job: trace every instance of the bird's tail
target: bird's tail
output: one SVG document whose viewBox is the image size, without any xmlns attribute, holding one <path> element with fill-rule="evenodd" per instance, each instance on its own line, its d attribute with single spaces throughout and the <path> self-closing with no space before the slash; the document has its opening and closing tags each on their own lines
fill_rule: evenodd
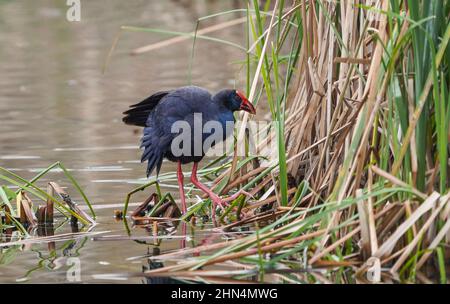
<svg viewBox="0 0 450 304">
<path fill-rule="evenodd" d="M 123 113 L 125 115 L 122 120 L 125 124 L 138 126 L 145 127 L 148 117 L 152 110 L 153 110 L 163 97 L 170 93 L 169 91 L 162 91 L 154 94 L 139 103 L 130 106 L 130 109 Z"/>
<path fill-rule="evenodd" d="M 155 130 L 151 127 L 146 127 L 144 130 L 144 135 L 142 139 L 141 148 L 145 148 L 141 158 L 141 162 L 148 161 L 147 172 L 147 176 L 148 178 L 156 167 L 156 175 L 158 176 L 161 168 L 165 152 L 170 142 L 171 136 L 161 136 L 157 134 L 154 134 Z"/>
<path fill-rule="evenodd" d="M 158 177 L 162 163 L 163 159 L 163 155 L 162 154 L 157 147 L 150 145 L 145 146 L 144 144 L 140 147 L 145 147 L 144 151 L 141 158 L 141 162 L 143 162 L 148 161 L 147 170 L 147 177 L 149 177 L 155 168 L 155 166 L 157 170 L 156 174 Z"/>
<path fill-rule="evenodd" d="M 159 154 L 152 154 L 150 159 L 149 157 L 148 161 L 147 170 L 146 175 L 147 173 L 147 178 L 149 177 L 155 168 L 156 166 L 156 177 L 158 177 L 162 164 L 163 159 L 161 155 Z"/>
</svg>

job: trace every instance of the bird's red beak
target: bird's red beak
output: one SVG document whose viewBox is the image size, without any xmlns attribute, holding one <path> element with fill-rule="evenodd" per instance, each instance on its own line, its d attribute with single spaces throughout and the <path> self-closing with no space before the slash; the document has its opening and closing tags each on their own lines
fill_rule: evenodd
<svg viewBox="0 0 450 304">
<path fill-rule="evenodd" d="M 252 114 L 256 114 L 256 111 L 253 105 L 241 92 L 237 91 L 236 92 L 241 99 L 242 101 L 240 109 L 241 110 L 248 112 Z"/>
</svg>

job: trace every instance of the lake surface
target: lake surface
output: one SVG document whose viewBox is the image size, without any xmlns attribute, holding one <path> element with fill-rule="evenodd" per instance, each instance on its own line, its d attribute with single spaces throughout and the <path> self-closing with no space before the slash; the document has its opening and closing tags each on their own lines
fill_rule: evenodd
<svg viewBox="0 0 450 304">
<path fill-rule="evenodd" d="M 140 130 L 123 124 L 120 115 L 128 106 L 141 100 L 156 91 L 189 84 L 189 61 L 191 56 L 192 40 L 176 44 L 138 56 L 129 56 L 133 49 L 172 37 L 153 33 L 123 32 L 104 74 L 102 70 L 109 51 L 121 25 L 148 27 L 184 32 L 192 32 L 199 17 L 235 8 L 238 1 L 207 1 L 111 0 L 81 1 L 81 22 L 67 22 L 65 1 L 43 0 L 38 1 L 18 0 L 14 1 L 0 0 L 0 165 L 28 179 L 56 161 L 61 161 L 72 173 L 96 207 L 98 224 L 92 232 L 105 232 L 97 237 L 127 236 L 123 223 L 113 218 L 113 210 L 122 208 L 126 193 L 145 181 L 145 165 L 140 164 Z M 54 282 L 69 282 L 67 272 L 73 264 L 72 258 L 79 258 L 81 282 L 138 283 L 142 281 L 141 277 L 126 278 L 116 274 L 141 272 L 143 266 L 148 266 L 147 255 L 159 247 L 162 252 L 180 247 L 179 231 L 172 240 L 163 240 L 159 246 L 147 245 L 130 240 L 106 241 L 94 241 L 91 236 L 56 243 L 56 254 L 51 254 L 47 243 L 22 245 L 4 249 L 0 261 L 0 283 L 25 282 L 37 283 Z M 239 49 L 212 42 L 197 41 L 192 71 L 192 83 L 214 91 L 224 87 L 244 87 L 244 82 L 238 82 L 244 75 L 236 61 L 244 59 L 244 53 Z M 243 45 L 242 26 L 235 26 L 209 35 Z M 38 184 L 44 187 L 48 181 L 57 181 L 61 186 L 70 186 L 69 182 L 59 170 L 54 170 Z M 191 246 L 209 236 L 208 231 L 200 231 L 187 242 Z M 205 26 L 239 17 L 235 14 L 203 22 Z M 177 197 L 176 180 L 172 183 L 162 188 Z M 150 190 L 133 197 L 132 202 L 140 202 L 150 194 Z M 149 235 L 144 229 L 135 228 L 131 231 L 133 236 Z M 68 187 L 73 199 L 81 204 L 82 200 L 76 191 Z M 175 171 L 174 164 L 165 162 L 163 172 Z M 69 225 L 62 225 L 54 234 L 70 232 Z"/>
</svg>

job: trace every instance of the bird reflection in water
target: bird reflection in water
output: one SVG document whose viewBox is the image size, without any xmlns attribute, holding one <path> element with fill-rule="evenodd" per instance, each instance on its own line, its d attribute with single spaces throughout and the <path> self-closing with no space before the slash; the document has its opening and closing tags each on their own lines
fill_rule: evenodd
<svg viewBox="0 0 450 304">
<path fill-rule="evenodd" d="M 168 277 L 145 277 L 145 280 L 143 280 L 144 285 L 145 284 L 178 284 L 183 283 L 178 280 Z M 143 266 L 142 269 L 143 274 L 147 271 L 157 269 L 164 267 L 164 264 L 161 262 L 150 258 L 147 259 L 147 265 L 149 266 Z M 154 247 L 153 246 L 151 258 L 152 257 L 160 255 L 160 248 L 158 247 Z M 150 256 L 150 251 L 149 254 Z"/>
</svg>

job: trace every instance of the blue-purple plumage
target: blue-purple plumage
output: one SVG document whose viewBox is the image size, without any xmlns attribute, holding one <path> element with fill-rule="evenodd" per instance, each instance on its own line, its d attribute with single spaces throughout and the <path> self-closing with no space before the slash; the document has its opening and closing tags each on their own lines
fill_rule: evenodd
<svg viewBox="0 0 450 304">
<path fill-rule="evenodd" d="M 169 91 L 159 92 L 154 94 L 145 100 L 133 106 L 126 112 L 123 121 L 128 124 L 140 126 L 144 126 L 144 133 L 142 139 L 141 146 L 144 150 L 141 161 L 148 161 L 147 172 L 148 177 L 155 168 L 158 176 L 164 158 L 174 161 L 180 161 L 181 163 L 198 162 L 204 157 L 203 144 L 200 155 L 194 154 L 195 137 L 193 125 L 195 113 L 202 115 L 202 124 L 212 121 L 218 121 L 225 132 L 224 133 L 223 139 L 230 134 L 230 123 L 234 123 L 234 119 L 233 112 L 239 109 L 242 101 L 234 96 L 238 96 L 235 90 L 223 90 L 213 96 L 206 90 L 202 88 L 194 86 L 188 86 Z M 171 150 L 171 145 L 173 140 L 179 133 L 172 133 L 172 125 L 178 121 L 187 122 L 191 127 L 192 149 L 190 153 L 174 156 Z M 196 138 L 202 142 L 212 133 L 202 132 L 201 139 Z"/>
</svg>

